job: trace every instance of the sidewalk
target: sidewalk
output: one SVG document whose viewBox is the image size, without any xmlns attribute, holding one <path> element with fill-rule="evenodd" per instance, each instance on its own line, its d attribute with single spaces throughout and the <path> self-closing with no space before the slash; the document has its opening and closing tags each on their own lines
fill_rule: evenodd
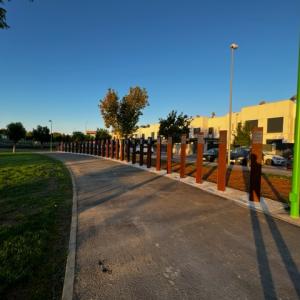
<svg viewBox="0 0 300 300">
<path fill-rule="evenodd" d="M 296 299 L 300 298 L 300 277 L 299 228 L 248 208 L 241 207 L 233 201 L 229 201 L 188 184 L 123 164 L 109 160 L 91 156 L 66 153 L 50 154 L 65 162 L 74 175 L 77 194 L 78 214 L 75 277 L 73 299 L 273 299 L 277 298 Z"/>
</svg>

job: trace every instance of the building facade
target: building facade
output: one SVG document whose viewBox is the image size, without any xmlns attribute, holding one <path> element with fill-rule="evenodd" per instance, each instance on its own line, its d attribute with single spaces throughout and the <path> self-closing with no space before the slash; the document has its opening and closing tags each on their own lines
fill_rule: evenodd
<svg viewBox="0 0 300 300">
<path fill-rule="evenodd" d="M 243 124 L 248 123 L 250 127 L 263 127 L 263 144 L 269 144 L 294 143 L 294 129 L 296 109 L 296 104 L 294 100 L 289 99 L 270 102 L 262 102 L 258 105 L 243 107 L 240 112 L 232 112 L 232 134 L 231 138 L 233 143 L 234 136 L 233 135 L 239 123 Z M 205 116 L 199 116 L 193 117 L 190 127 L 190 137 L 193 138 L 200 132 L 204 132 L 204 136 L 207 142 L 212 142 L 218 139 L 220 130 L 228 130 L 229 114 L 222 116 L 213 116 L 209 117 Z M 140 126 L 134 135 L 137 138 L 146 138 L 151 137 L 156 139 L 159 131 L 159 123 L 149 124 L 151 125 Z"/>
</svg>

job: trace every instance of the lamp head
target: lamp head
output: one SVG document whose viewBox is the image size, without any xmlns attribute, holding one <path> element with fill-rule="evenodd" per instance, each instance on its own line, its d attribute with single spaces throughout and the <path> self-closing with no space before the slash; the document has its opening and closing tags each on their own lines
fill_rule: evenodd
<svg viewBox="0 0 300 300">
<path fill-rule="evenodd" d="M 238 45 L 234 43 L 233 42 L 230 46 L 230 48 L 234 50 L 237 49 L 238 49 Z"/>
</svg>

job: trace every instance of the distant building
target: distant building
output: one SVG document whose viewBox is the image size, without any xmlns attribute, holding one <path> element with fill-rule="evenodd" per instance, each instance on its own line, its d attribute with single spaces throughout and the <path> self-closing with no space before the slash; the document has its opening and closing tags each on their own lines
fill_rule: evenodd
<svg viewBox="0 0 300 300">
<path fill-rule="evenodd" d="M 232 112 L 232 134 L 237 127 L 238 123 L 246 124 L 247 123 L 252 127 L 263 127 L 263 144 L 269 144 L 294 143 L 294 129 L 296 109 L 296 102 L 292 99 L 270 102 L 262 101 L 259 105 L 247 106 L 242 108 L 240 112 Z M 219 130 L 228 130 L 229 114 L 217 116 L 213 114 L 209 117 L 205 116 L 197 116 L 193 118 L 190 127 L 190 137 L 195 137 L 200 131 L 204 132 L 204 136 L 207 142 L 212 142 L 219 138 Z M 151 125 L 142 126 L 135 132 L 134 136 L 138 138 L 144 137 L 145 138 L 149 137 L 156 138 L 159 130 L 159 123 L 149 124 Z M 232 142 L 234 137 L 232 135 Z"/>
<path fill-rule="evenodd" d="M 88 135 L 95 137 L 96 137 L 96 135 L 97 131 L 93 130 L 86 130 L 85 134 Z"/>
</svg>

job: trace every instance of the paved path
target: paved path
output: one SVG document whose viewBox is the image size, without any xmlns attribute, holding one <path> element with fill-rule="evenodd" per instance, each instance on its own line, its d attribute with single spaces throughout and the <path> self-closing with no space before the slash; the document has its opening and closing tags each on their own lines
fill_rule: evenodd
<svg viewBox="0 0 300 300">
<path fill-rule="evenodd" d="M 300 228 L 285 223 L 236 205 L 232 202 L 206 193 L 190 186 L 134 168 L 98 158 L 62 153 L 53 155 L 67 163 L 74 174 L 78 190 L 78 219 L 77 250 L 74 299 L 300 299 Z"/>
</svg>

